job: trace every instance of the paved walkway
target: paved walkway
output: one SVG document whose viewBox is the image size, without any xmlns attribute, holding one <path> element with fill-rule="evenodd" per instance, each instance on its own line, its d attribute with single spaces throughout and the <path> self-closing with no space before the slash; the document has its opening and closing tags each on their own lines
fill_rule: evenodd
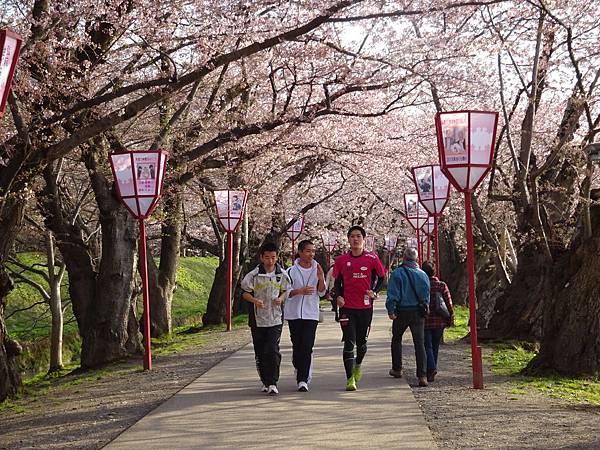
<svg viewBox="0 0 600 450">
<path fill-rule="evenodd" d="M 392 379 L 387 373 L 390 367 L 389 345 L 391 333 L 391 324 L 380 302 L 375 312 L 368 350 L 363 366 L 363 378 L 356 392 L 345 392 L 345 378 L 342 361 L 339 325 L 333 319 L 333 313 L 325 312 L 325 321 L 318 326 L 315 348 L 313 378 L 309 393 L 297 392 L 291 360 L 291 347 L 286 326 L 282 338 L 282 364 L 278 396 L 268 396 L 260 391 L 251 343 L 211 369 L 123 433 L 105 448 L 110 449 L 198 449 L 341 448 L 430 449 L 436 447 L 421 411 L 405 379 Z M 404 351 L 412 351 L 412 346 L 405 345 Z"/>
</svg>

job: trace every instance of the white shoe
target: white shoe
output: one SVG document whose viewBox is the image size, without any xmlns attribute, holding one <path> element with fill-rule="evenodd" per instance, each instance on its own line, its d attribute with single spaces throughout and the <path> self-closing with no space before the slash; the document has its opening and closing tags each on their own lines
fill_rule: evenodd
<svg viewBox="0 0 600 450">
<path fill-rule="evenodd" d="M 270 395 L 275 395 L 279 394 L 279 392 L 276 386 L 274 385 L 270 385 L 267 390 L 267 394 Z"/>
<path fill-rule="evenodd" d="M 268 392 L 268 390 L 267 386 L 262 385 L 261 390 L 261 392 Z"/>
<path fill-rule="evenodd" d="M 302 381 L 298 383 L 298 391 L 302 392 L 306 392 L 310 389 L 308 389 L 308 385 L 306 382 Z"/>
</svg>

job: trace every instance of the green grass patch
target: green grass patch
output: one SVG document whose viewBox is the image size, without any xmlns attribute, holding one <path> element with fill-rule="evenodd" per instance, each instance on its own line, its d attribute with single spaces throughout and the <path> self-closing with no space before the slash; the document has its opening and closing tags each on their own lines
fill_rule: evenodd
<svg viewBox="0 0 600 450">
<path fill-rule="evenodd" d="M 574 378 L 558 376 L 548 376 L 534 377 L 521 375 L 522 371 L 536 354 L 527 344 L 519 343 L 503 344 L 492 346 L 493 350 L 486 359 L 494 373 L 512 377 L 511 382 L 513 387 L 510 392 L 516 395 L 523 394 L 529 389 L 534 389 L 550 397 L 564 399 L 576 403 L 582 403 L 600 406 L 600 377 L 592 378 Z"/>
<path fill-rule="evenodd" d="M 444 332 L 444 342 L 450 342 L 459 340 L 466 336 L 469 332 L 468 321 L 469 323 L 469 310 L 467 307 L 456 305 L 454 305 L 454 316 L 455 314 L 454 326 L 446 328 Z"/>
</svg>

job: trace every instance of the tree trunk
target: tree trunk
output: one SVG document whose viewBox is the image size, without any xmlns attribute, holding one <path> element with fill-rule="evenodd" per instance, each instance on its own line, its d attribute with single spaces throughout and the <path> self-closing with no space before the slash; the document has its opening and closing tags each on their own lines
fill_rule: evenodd
<svg viewBox="0 0 600 450">
<path fill-rule="evenodd" d="M 9 396 L 15 394 L 20 386 L 21 382 L 17 358 L 22 349 L 19 343 L 8 337 L 4 319 L 6 298 L 13 287 L 13 282 L 5 269 L 4 264 L 8 257 L 13 243 L 14 237 L 22 219 L 24 210 L 24 203 L 6 196 L 2 202 L 0 221 L 0 255 L 0 403 Z"/>
<path fill-rule="evenodd" d="M 600 265 L 592 263 L 597 260 L 600 249 L 600 206 L 596 205 L 590 209 L 593 226 L 593 237 L 580 240 L 578 246 L 561 257 L 553 267 L 547 281 L 543 313 L 543 336 L 539 353 L 530 363 L 526 371 L 535 374 L 554 372 L 566 375 L 585 376 L 597 375 L 600 371 L 600 317 L 598 313 L 600 309 Z"/>
<path fill-rule="evenodd" d="M 207 304 L 207 310 L 202 319 L 203 326 L 210 325 L 221 324 L 225 322 L 226 310 L 226 298 L 227 268 L 227 262 L 225 258 L 219 264 L 216 270 L 214 279 L 209 296 Z"/>
<path fill-rule="evenodd" d="M 86 325 L 80 332 L 82 336 L 81 359 L 81 367 L 86 368 L 95 367 L 124 357 L 133 352 L 139 352 L 141 348 L 137 333 L 131 335 L 131 330 L 137 327 L 137 319 L 134 326 L 128 323 L 136 316 L 131 314 L 131 298 L 134 288 L 134 278 L 137 259 L 137 221 L 119 204 L 106 180 L 97 180 L 92 173 L 92 182 L 100 210 L 100 223 L 102 230 L 102 256 L 95 280 L 88 280 L 94 285 L 94 301 L 88 305 Z"/>
<path fill-rule="evenodd" d="M 63 366 L 62 352 L 63 330 L 63 315 L 60 289 L 65 267 L 63 262 L 58 274 L 55 273 L 55 251 L 52 232 L 48 230 L 47 235 L 47 263 L 50 293 L 50 307 L 52 322 L 50 348 L 50 361 L 49 372 L 59 371 Z"/>
<path fill-rule="evenodd" d="M 207 310 L 202 321 L 204 325 L 211 325 L 226 323 L 227 290 L 227 281 L 228 262 L 226 256 L 220 262 L 216 270 L 207 305 Z M 237 292 L 236 287 L 239 281 L 241 272 L 239 263 L 240 259 L 241 233 L 238 232 L 232 235 L 233 239 L 233 274 L 232 291 L 234 298 Z"/>
<path fill-rule="evenodd" d="M 183 224 L 183 197 L 180 191 L 171 191 L 165 196 L 163 209 L 166 214 L 166 219 L 161 226 L 161 238 L 160 261 L 158 268 L 149 250 L 148 255 L 148 262 L 151 321 L 150 325 L 152 337 L 159 337 L 172 333 L 172 301 L 176 283 L 177 270 L 179 266 L 181 239 Z"/>
</svg>

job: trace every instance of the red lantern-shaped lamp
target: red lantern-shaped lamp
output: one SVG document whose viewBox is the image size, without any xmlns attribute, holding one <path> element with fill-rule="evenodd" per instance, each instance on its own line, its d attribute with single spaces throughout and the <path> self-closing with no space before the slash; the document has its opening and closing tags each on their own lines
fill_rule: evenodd
<svg viewBox="0 0 600 450">
<path fill-rule="evenodd" d="M 5 29 L 0 31 L 0 118 L 3 115 L 10 90 L 22 44 L 22 39 L 19 35 L 9 30 Z"/>
<path fill-rule="evenodd" d="M 305 223 L 303 214 L 298 217 L 297 219 L 289 218 L 288 223 L 294 220 L 294 221 L 289 227 L 286 231 L 288 236 L 291 240 L 292 244 L 292 261 L 295 256 L 295 242 L 303 232 Z"/>
<path fill-rule="evenodd" d="M 483 379 L 481 355 L 481 349 L 477 343 L 476 300 L 475 295 L 474 260 L 473 237 L 471 211 L 471 195 L 483 180 L 491 168 L 493 159 L 498 117 L 498 112 L 476 111 L 467 111 L 443 112 L 437 113 L 435 120 L 439 157 L 441 169 L 456 189 L 464 193 L 465 199 L 465 231 L 467 242 L 467 264 L 469 280 L 470 331 L 472 356 L 473 386 L 476 389 L 483 389 Z"/>
<path fill-rule="evenodd" d="M 233 234 L 238 230 L 242 223 L 246 207 L 247 197 L 247 192 L 242 190 L 219 190 L 214 192 L 217 215 L 220 222 L 227 235 L 227 258 L 228 264 L 226 302 L 226 331 L 232 330 L 232 312 L 233 268 Z"/>
<path fill-rule="evenodd" d="M 413 179 L 420 202 L 429 213 L 434 229 L 426 234 L 431 235 L 433 234 L 435 241 L 436 267 L 437 273 L 440 274 L 439 246 L 437 225 L 440 217 L 450 197 L 450 182 L 439 165 L 426 165 L 413 168 L 412 171 Z M 428 242 L 428 259 L 430 250 Z"/>
<path fill-rule="evenodd" d="M 121 200 L 129 211 L 138 221 L 140 232 L 140 271 L 142 282 L 142 288 L 144 309 L 143 317 L 144 344 L 145 348 L 144 361 L 144 370 L 151 370 L 152 363 L 150 341 L 150 312 L 147 269 L 145 221 L 157 205 L 162 193 L 168 152 L 161 150 L 155 151 L 134 151 L 110 154 L 110 161 L 111 167 L 116 184 L 117 193 Z"/>
</svg>

